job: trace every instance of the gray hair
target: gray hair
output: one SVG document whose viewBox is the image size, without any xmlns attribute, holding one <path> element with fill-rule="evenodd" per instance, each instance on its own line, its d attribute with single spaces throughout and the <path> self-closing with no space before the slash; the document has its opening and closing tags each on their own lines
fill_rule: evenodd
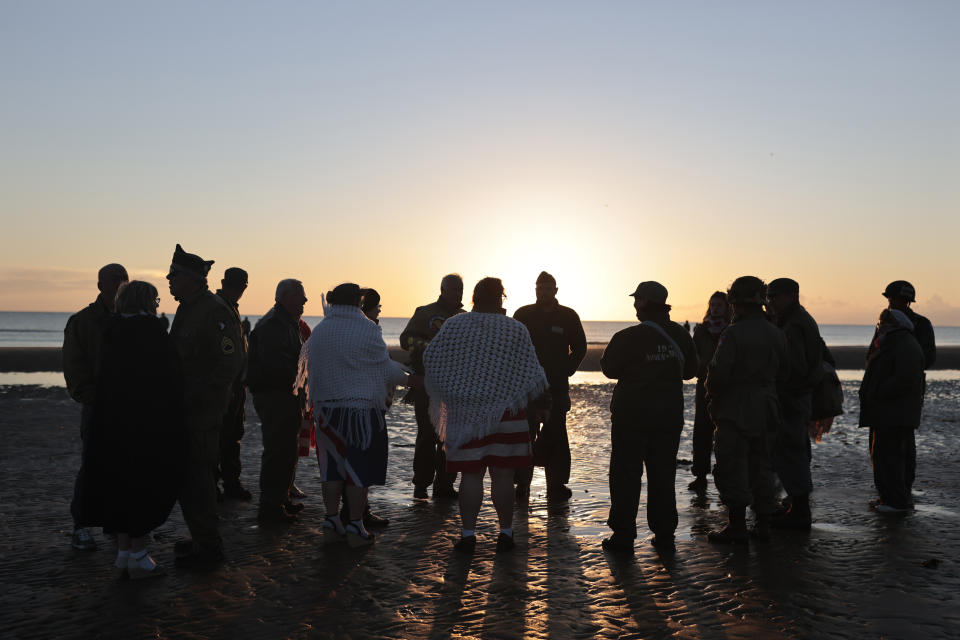
<svg viewBox="0 0 960 640">
<path fill-rule="evenodd" d="M 463 291 L 463 281 L 461 276 L 456 273 L 452 273 L 443 277 L 441 281 L 441 291 L 448 290 L 452 286 L 459 286 L 460 290 Z"/>
<path fill-rule="evenodd" d="M 300 290 L 300 291 L 304 290 L 302 282 L 296 279 L 288 278 L 280 281 L 277 286 L 275 296 L 275 302 L 279 302 L 282 296 L 287 293 Z"/>
</svg>

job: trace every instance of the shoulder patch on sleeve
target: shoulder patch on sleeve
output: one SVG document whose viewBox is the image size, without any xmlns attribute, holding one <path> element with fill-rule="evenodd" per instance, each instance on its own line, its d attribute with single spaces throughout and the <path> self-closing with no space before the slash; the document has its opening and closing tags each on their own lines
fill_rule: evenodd
<svg viewBox="0 0 960 640">
<path fill-rule="evenodd" d="M 232 339 L 228 336 L 223 336 L 220 343 L 220 347 L 223 354 L 230 355 L 234 353 L 236 349 L 236 347 Z"/>
</svg>

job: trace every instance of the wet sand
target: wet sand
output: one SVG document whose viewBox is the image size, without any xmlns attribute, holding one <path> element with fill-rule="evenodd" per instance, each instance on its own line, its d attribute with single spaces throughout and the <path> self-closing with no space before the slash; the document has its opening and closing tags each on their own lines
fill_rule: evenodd
<svg viewBox="0 0 960 640">
<path fill-rule="evenodd" d="M 21 372 L 62 371 L 62 364 L 59 347 L 0 347 L 0 372 Z M 863 369 L 866 355 L 866 347 L 854 347 L 845 346 L 831 348 L 839 369 Z M 938 348 L 934 369 L 949 370 L 960 369 L 960 347 L 947 346 Z M 600 358 L 605 345 L 589 345 L 586 357 L 578 370 L 582 371 L 600 371 Z M 408 354 L 398 347 L 390 347 L 391 356 L 397 361 L 407 362 Z"/>
<path fill-rule="evenodd" d="M 684 489 L 689 480 L 690 432 L 685 430 L 678 463 L 677 490 L 680 521 L 676 556 L 662 557 L 649 545 L 643 505 L 638 518 L 641 534 L 634 557 L 610 557 L 600 548 L 608 502 L 606 468 L 609 451 L 609 385 L 575 385 L 569 423 L 574 460 L 569 505 L 547 505 L 541 470 L 537 470 L 530 504 L 515 507 L 517 547 L 511 554 L 494 554 L 495 516 L 487 494 L 478 525 L 479 543 L 474 558 L 461 557 L 450 549 L 459 527 L 456 502 L 413 501 L 410 479 L 415 426 L 412 408 L 400 404 L 389 413 L 391 440 L 388 486 L 372 490 L 373 509 L 392 520 L 372 548 L 323 547 L 319 531 L 324 511 L 314 458 L 301 459 L 297 482 L 309 495 L 301 521 L 289 527 L 259 528 L 255 504 L 230 502 L 220 510 L 228 559 L 219 571 L 207 574 L 185 573 L 173 567 L 172 543 L 187 534 L 178 506 L 150 546 L 155 558 L 170 569 L 166 577 L 138 583 L 116 579 L 111 570 L 115 546 L 97 530 L 98 551 L 81 553 L 70 548 L 69 498 L 78 460 L 78 409 L 61 388 L 0 387 L 0 630 L 4 638 L 549 638 L 957 638 L 960 625 L 960 507 L 956 504 L 960 480 L 960 382 L 933 380 L 929 386 L 924 424 L 918 435 L 917 511 L 902 517 L 880 516 L 866 506 L 873 495 L 865 431 L 856 428 L 856 382 L 846 382 L 847 412 L 813 453 L 815 525 L 810 533 L 783 533 L 745 549 L 713 545 L 704 538 L 707 531 L 725 518 L 713 485 L 701 501 Z M 250 403 L 243 451 L 244 483 L 257 494 L 261 429 Z M 688 426 L 694 416 L 688 397 Z"/>
</svg>

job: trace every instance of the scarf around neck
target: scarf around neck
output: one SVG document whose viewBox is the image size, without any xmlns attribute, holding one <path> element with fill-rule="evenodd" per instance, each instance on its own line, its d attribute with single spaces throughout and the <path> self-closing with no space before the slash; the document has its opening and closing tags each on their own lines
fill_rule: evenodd
<svg viewBox="0 0 960 640">
<path fill-rule="evenodd" d="M 522 409 L 548 389 L 548 384 L 528 332 L 521 322 L 496 313 L 471 312 L 455 316 L 447 320 L 424 352 L 425 387 L 430 399 L 430 415 L 438 436 L 449 449 L 458 449 L 470 441 L 492 434 L 506 411 Z"/>
</svg>

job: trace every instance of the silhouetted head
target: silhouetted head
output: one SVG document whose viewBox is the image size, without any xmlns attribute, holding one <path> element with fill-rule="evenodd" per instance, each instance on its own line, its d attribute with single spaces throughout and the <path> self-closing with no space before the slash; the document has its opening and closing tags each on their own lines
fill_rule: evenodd
<svg viewBox="0 0 960 640">
<path fill-rule="evenodd" d="M 502 305 L 503 301 L 506 297 L 501 279 L 492 277 L 485 277 L 478 282 L 474 289 L 472 300 L 475 311 L 506 313 Z"/>
<path fill-rule="evenodd" d="M 910 304 L 915 302 L 916 296 L 915 290 L 912 284 L 906 281 L 895 281 L 888 284 L 882 295 L 888 299 L 888 307 L 892 309 L 896 309 L 904 311 L 908 309 Z"/>
<path fill-rule="evenodd" d="M 116 312 L 120 314 L 133 315 L 144 313 L 155 315 L 159 302 L 158 291 L 153 285 L 147 282 L 134 280 L 121 285 L 116 296 Z"/>
<path fill-rule="evenodd" d="M 766 294 L 766 285 L 760 278 L 753 276 L 741 276 L 732 283 L 727 292 L 727 300 L 733 309 L 734 315 L 743 312 L 741 311 L 752 309 L 761 310 Z"/>
<path fill-rule="evenodd" d="M 359 307 L 361 302 L 362 296 L 360 287 L 356 284 L 352 283 L 342 283 L 326 294 L 326 300 L 329 305 L 339 305 Z"/>
<path fill-rule="evenodd" d="M 298 319 L 303 315 L 304 310 L 304 306 L 307 300 L 302 282 L 296 279 L 289 278 L 280 281 L 277 286 L 275 294 L 275 301 L 281 307 L 293 318 Z"/>
<path fill-rule="evenodd" d="M 655 281 L 644 281 L 639 284 L 634 292 L 630 296 L 634 297 L 634 306 L 638 320 L 643 320 L 651 317 L 670 313 L 671 305 L 665 304 L 668 296 L 668 291 L 663 285 Z"/>
<path fill-rule="evenodd" d="M 789 278 L 777 278 L 768 283 L 766 295 L 766 306 L 768 310 L 774 314 L 779 314 L 786 310 L 789 306 L 798 301 L 799 291 L 799 284 L 795 281 Z"/>
<path fill-rule="evenodd" d="M 225 270 L 223 279 L 221 281 L 221 288 L 225 295 L 235 303 L 239 301 L 248 285 L 248 274 L 244 269 L 237 267 L 231 267 Z"/>
<path fill-rule="evenodd" d="M 364 288 L 360 289 L 361 297 L 360 307 L 364 314 L 372 321 L 377 322 L 381 311 L 380 302 L 381 298 L 378 292 L 372 288 Z"/>
<path fill-rule="evenodd" d="M 915 326 L 905 313 L 901 310 L 888 308 L 883 310 L 880 314 L 878 320 L 877 329 L 879 333 L 884 334 L 894 330 L 902 328 L 912 332 Z"/>
<path fill-rule="evenodd" d="M 129 280 L 126 269 L 121 265 L 116 263 L 112 263 L 102 267 L 98 272 L 98 279 L 97 286 L 102 295 L 101 300 L 112 309 L 114 308 L 115 299 L 120 286 Z"/>
<path fill-rule="evenodd" d="M 455 273 L 444 276 L 441 282 L 440 293 L 440 299 L 448 306 L 452 308 L 459 308 L 462 306 L 463 292 L 464 287 L 462 277 L 458 274 Z"/>
<path fill-rule="evenodd" d="M 207 275 L 214 261 L 203 260 L 200 256 L 186 252 L 177 243 L 167 277 L 171 293 L 178 301 L 207 287 Z"/>
<path fill-rule="evenodd" d="M 535 287 L 536 301 L 541 304 L 551 304 L 555 302 L 558 290 L 556 281 L 554 277 L 546 271 L 542 271 L 537 278 Z"/>
<path fill-rule="evenodd" d="M 708 321 L 710 317 L 719 318 L 725 318 L 729 320 L 730 314 L 730 306 L 729 306 L 726 293 L 721 291 L 716 291 L 709 297 L 708 307 L 704 317 L 704 322 Z"/>
</svg>

